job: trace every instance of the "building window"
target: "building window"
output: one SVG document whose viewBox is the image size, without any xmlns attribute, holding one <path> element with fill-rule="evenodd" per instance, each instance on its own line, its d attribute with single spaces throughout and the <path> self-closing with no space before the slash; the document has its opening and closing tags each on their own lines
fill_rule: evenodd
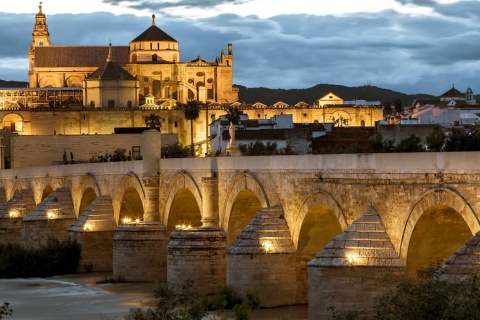
<svg viewBox="0 0 480 320">
<path fill-rule="evenodd" d="M 127 101 L 127 108 L 132 108 L 132 101 Z"/>
<path fill-rule="evenodd" d="M 174 123 L 174 127 L 177 128 L 178 127 L 178 123 L 176 120 Z"/>
<path fill-rule="evenodd" d="M 365 121 L 363 120 L 361 120 L 361 127 L 365 127 Z"/>
<path fill-rule="evenodd" d="M 132 146 L 132 155 L 133 159 L 137 160 L 140 159 L 141 155 L 140 150 L 140 146 Z"/>
<path fill-rule="evenodd" d="M 108 108 L 114 108 L 115 107 L 115 103 L 114 100 L 108 100 Z"/>
</svg>

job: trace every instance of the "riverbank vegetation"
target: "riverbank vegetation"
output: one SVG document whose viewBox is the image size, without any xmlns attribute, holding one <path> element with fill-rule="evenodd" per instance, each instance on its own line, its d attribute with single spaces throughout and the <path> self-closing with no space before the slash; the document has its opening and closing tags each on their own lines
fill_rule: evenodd
<svg viewBox="0 0 480 320">
<path fill-rule="evenodd" d="M 228 309 L 232 309 L 236 320 L 250 320 L 252 311 L 260 307 L 260 294 L 258 289 L 246 290 L 243 296 L 228 287 L 221 288 L 217 294 L 201 298 L 197 296 L 193 289 L 193 280 L 187 280 L 180 288 L 176 288 L 166 283 L 156 283 L 153 293 L 156 300 L 156 306 L 154 309 L 132 308 L 129 313 L 125 316 L 125 320 L 195 320 L 208 319 L 207 315 L 209 311 L 217 311 L 219 317 L 215 317 L 215 319 L 227 319 L 221 316 L 222 310 Z"/>
<path fill-rule="evenodd" d="M 457 283 L 453 283 L 442 280 L 435 276 L 431 277 L 418 279 L 404 279 L 398 282 L 397 285 L 388 292 L 378 298 L 374 306 L 373 314 L 368 316 L 363 311 L 349 310 L 337 310 L 331 306 L 330 310 L 332 315 L 331 320 L 362 320 L 366 319 L 373 320 L 473 320 L 480 319 L 480 277 L 474 276 Z"/>
<path fill-rule="evenodd" d="M 68 240 L 64 241 L 60 241 L 56 239 L 49 239 L 46 245 L 40 248 L 25 248 L 20 245 L 9 244 L 4 246 L 0 246 L 0 278 L 17 278 L 40 277 L 45 277 L 75 273 L 77 269 L 80 257 L 80 245 L 75 241 Z"/>
</svg>

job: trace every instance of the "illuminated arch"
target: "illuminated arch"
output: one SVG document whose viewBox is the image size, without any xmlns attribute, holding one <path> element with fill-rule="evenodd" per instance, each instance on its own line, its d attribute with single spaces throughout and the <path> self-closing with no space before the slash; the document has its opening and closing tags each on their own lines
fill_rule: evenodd
<svg viewBox="0 0 480 320">
<path fill-rule="evenodd" d="M 327 192 L 323 190 L 319 190 L 310 194 L 306 197 L 296 215 L 295 221 L 293 225 L 292 236 L 292 241 L 297 249 L 301 230 L 303 223 L 310 209 L 319 204 L 323 205 L 331 210 L 339 223 L 342 230 L 346 229 L 348 225 L 344 214 L 339 204 L 332 195 Z"/>
<path fill-rule="evenodd" d="M 54 77 L 50 76 L 47 76 L 40 79 L 39 80 L 39 87 L 59 87 L 63 87 L 62 83 L 59 78 Z"/>
<path fill-rule="evenodd" d="M 49 195 L 54 191 L 51 185 L 49 184 L 47 185 L 46 185 L 43 189 L 40 202 L 44 200 Z"/>
<path fill-rule="evenodd" d="M 94 191 L 97 197 L 101 195 L 101 191 L 95 176 L 90 174 L 83 177 L 78 184 L 74 184 L 78 186 L 74 191 L 72 187 L 71 192 L 75 215 L 78 217 L 82 212 L 80 212 L 81 207 L 85 207 L 82 204 L 83 198 L 87 189 L 90 189 Z"/>
<path fill-rule="evenodd" d="M 409 246 L 415 227 L 422 216 L 429 208 L 440 205 L 448 206 L 457 212 L 463 219 L 473 235 L 480 230 L 480 225 L 479 221 L 470 205 L 459 193 L 454 190 L 447 188 L 435 188 L 426 192 L 417 199 L 413 205 L 406 222 L 402 236 L 400 251 L 400 257 L 403 261 L 407 260 Z"/>
<path fill-rule="evenodd" d="M 196 201 L 202 215 L 202 198 L 201 193 L 199 187 L 190 175 L 184 172 L 174 175 L 173 179 L 166 192 L 167 198 L 164 209 L 163 216 L 161 219 L 166 226 L 169 220 L 169 216 L 171 209 L 175 196 L 179 190 L 185 188 L 189 190 L 192 194 Z"/>
<path fill-rule="evenodd" d="M 67 87 L 82 88 L 83 84 L 83 82 L 80 76 L 76 75 L 71 75 L 73 76 L 69 76 L 66 80 Z"/>
<path fill-rule="evenodd" d="M 5 114 L 2 119 L 2 127 L 8 132 L 23 132 L 24 117 L 21 114 L 17 113 L 11 112 L 6 114 Z"/>
<path fill-rule="evenodd" d="M 135 174 L 131 173 L 123 178 L 116 193 L 114 198 L 112 195 L 112 203 L 114 211 L 115 219 L 116 222 L 119 223 L 120 214 L 122 202 L 126 193 L 130 189 L 135 189 L 139 197 L 144 211 L 145 209 L 145 192 L 139 178 Z"/>
<path fill-rule="evenodd" d="M 257 197 L 260 203 L 262 208 L 270 207 L 270 204 L 266 192 L 263 186 L 253 174 L 249 172 L 245 172 L 235 177 L 229 188 L 227 192 L 226 200 L 224 204 L 223 209 L 220 213 L 220 225 L 224 230 L 228 230 L 229 221 L 232 208 L 236 199 L 240 192 L 246 189 L 252 191 Z"/>
</svg>

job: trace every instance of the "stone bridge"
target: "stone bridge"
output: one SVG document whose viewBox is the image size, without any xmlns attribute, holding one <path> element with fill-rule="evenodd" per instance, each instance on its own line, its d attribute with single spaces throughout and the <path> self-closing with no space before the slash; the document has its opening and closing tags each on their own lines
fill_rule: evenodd
<svg viewBox="0 0 480 320">
<path fill-rule="evenodd" d="M 0 171 L 0 244 L 15 243 L 37 248 L 52 238 L 77 240 L 83 249 L 79 271 L 110 271 L 127 281 L 167 281 L 175 285 L 192 278 L 201 295 L 215 292 L 218 285 L 228 284 L 241 291 L 248 288 L 260 287 L 265 307 L 309 303 L 311 320 L 325 314 L 327 305 L 370 307 L 374 296 L 388 289 L 382 278 L 394 279 L 406 275 L 413 276 L 430 265 L 440 266 L 452 280 L 478 271 L 478 260 L 465 249 L 477 244 L 476 234 L 479 230 L 480 194 L 480 153 L 434 153 L 225 157 L 181 159 L 159 159 L 160 133 L 144 132 L 142 146 L 144 161 L 134 161 L 38 167 Z"/>
</svg>

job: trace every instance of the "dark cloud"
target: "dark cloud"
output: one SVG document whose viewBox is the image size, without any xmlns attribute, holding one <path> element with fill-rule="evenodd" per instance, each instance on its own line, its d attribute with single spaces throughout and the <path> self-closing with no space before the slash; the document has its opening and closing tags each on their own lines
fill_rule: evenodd
<svg viewBox="0 0 480 320">
<path fill-rule="evenodd" d="M 478 61 L 480 49 L 480 5 L 469 0 L 460 3 L 436 6 L 435 10 L 440 14 L 430 16 L 406 15 L 390 10 L 374 14 L 355 14 L 339 16 L 282 15 L 263 20 L 255 16 L 243 17 L 233 14 L 225 14 L 203 19 L 187 19 L 159 14 L 156 20 L 156 25 L 180 42 L 181 61 L 191 61 L 199 55 L 207 61 L 213 61 L 229 43 L 233 43 L 234 61 L 234 83 L 249 87 L 306 88 L 319 83 L 328 83 L 352 86 L 370 84 L 407 93 L 424 93 L 440 94 L 449 89 L 453 82 L 461 92 L 469 86 L 477 93 L 480 89 L 475 87 L 480 69 Z M 151 18 L 107 13 L 72 15 L 46 15 L 53 45 L 106 45 L 111 40 L 113 45 L 126 45 L 151 25 Z M 20 15 L 0 14 L 0 40 L 2 44 L 0 58 L 8 62 L 0 65 L 0 79 L 26 80 L 28 47 L 30 43 L 34 19 L 34 15 Z M 430 1 L 398 1 L 405 4 L 434 6 Z M 200 1 L 179 1 L 183 5 L 199 5 Z M 221 1 L 205 1 L 203 6 L 213 6 Z M 156 2 L 142 2 L 145 8 Z M 470 12 L 462 15 L 462 6 Z"/>
<path fill-rule="evenodd" d="M 200 8 L 207 9 L 215 7 L 220 5 L 227 4 L 240 4 L 252 1 L 253 0 L 181 0 L 173 2 L 167 1 L 149 1 L 127 0 L 120 1 L 114 0 L 103 0 L 104 3 L 114 5 L 119 5 L 121 1 L 124 6 L 126 3 L 129 8 L 140 10 L 144 9 L 155 10 L 159 10 L 173 8 Z"/>
<path fill-rule="evenodd" d="M 395 1 L 403 5 L 412 5 L 426 7 L 435 7 L 437 6 L 437 2 L 433 0 L 397 0 Z"/>
</svg>

